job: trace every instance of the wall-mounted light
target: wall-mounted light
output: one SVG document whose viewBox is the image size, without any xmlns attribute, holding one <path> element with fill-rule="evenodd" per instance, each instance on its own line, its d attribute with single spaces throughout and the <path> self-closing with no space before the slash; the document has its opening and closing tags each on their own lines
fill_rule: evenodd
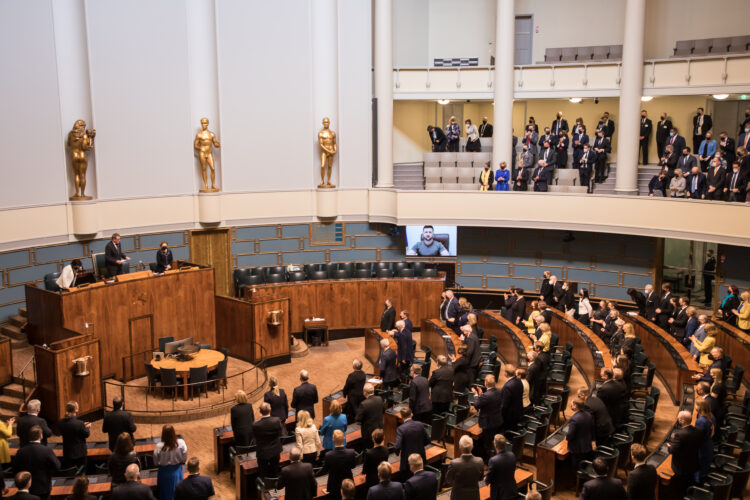
<svg viewBox="0 0 750 500">
<path fill-rule="evenodd" d="M 641 99 L 642 102 L 651 102 L 649 101 L 653 100 L 653 96 L 642 96 Z"/>
<path fill-rule="evenodd" d="M 450 103 L 450 100 L 446 99 L 439 99 L 437 102 L 442 105 L 445 105 Z"/>
<path fill-rule="evenodd" d="M 569 99 L 569 102 L 574 103 L 580 103 L 582 102 L 582 98 L 576 97 L 574 97 Z"/>
<path fill-rule="evenodd" d="M 712 97 L 717 100 L 724 100 L 728 98 L 729 96 L 729 94 L 714 94 Z"/>
</svg>

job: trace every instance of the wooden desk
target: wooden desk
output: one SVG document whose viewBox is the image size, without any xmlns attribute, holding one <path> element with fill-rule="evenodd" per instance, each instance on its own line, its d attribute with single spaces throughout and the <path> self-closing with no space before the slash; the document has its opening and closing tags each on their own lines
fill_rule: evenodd
<svg viewBox="0 0 750 500">
<path fill-rule="evenodd" d="M 657 374 L 664 384 L 670 397 L 674 404 L 679 404 L 682 396 L 679 392 L 685 383 L 693 385 L 692 376 L 697 373 L 701 372 L 701 368 L 683 345 L 671 335 L 655 324 L 640 316 L 630 313 L 619 316 L 633 325 L 636 336 L 640 337 L 645 351 L 649 355 L 649 360 L 657 366 Z"/>
<path fill-rule="evenodd" d="M 459 441 L 462 436 L 467 435 L 471 437 L 475 441 L 481 438 L 482 431 L 478 424 L 478 414 L 473 415 L 468 417 L 462 422 L 456 425 L 453 430 L 453 444 L 454 448 L 453 455 L 454 458 L 461 456 L 461 452 L 459 446 Z"/>
<path fill-rule="evenodd" d="M 310 344 L 308 335 L 310 331 L 323 331 L 323 341 L 324 345 L 328 346 L 329 342 L 329 336 L 328 334 L 329 330 L 327 322 L 324 320 L 311 320 L 309 321 L 304 321 L 303 326 L 303 337 L 306 344 Z"/>
<path fill-rule="evenodd" d="M 491 310 L 481 310 L 475 311 L 477 314 L 478 326 L 484 330 L 484 338 L 487 339 L 493 335 L 497 338 L 498 350 L 498 354 L 505 363 L 509 363 L 516 364 L 517 367 L 523 367 L 527 366 L 527 360 L 526 355 L 528 351 L 532 350 L 533 344 L 529 337 L 525 332 L 502 316 L 501 311 Z"/>
<path fill-rule="evenodd" d="M 738 328 L 724 321 L 717 318 L 712 318 L 711 321 L 718 327 L 719 331 L 717 335 L 717 346 L 723 347 L 726 354 L 732 357 L 735 365 L 740 364 L 747 366 L 746 360 L 750 360 L 750 336 Z M 744 383 L 750 387 L 750 369 L 746 369 L 743 378 Z"/>
<path fill-rule="evenodd" d="M 229 448 L 235 444 L 233 431 L 231 425 L 227 426 L 214 428 L 214 452 L 216 468 L 216 473 L 219 473 L 227 467 L 229 452 Z M 292 435 L 296 426 L 296 415 L 294 410 L 290 410 L 287 418 L 285 422 L 285 426 Z"/>
<path fill-rule="evenodd" d="M 553 479 L 557 489 L 561 488 L 565 476 L 574 472 L 567 461 L 568 455 L 568 450 L 566 437 L 568 424 L 566 423 L 538 444 L 536 448 L 536 456 L 537 480 L 545 484 L 549 484 Z"/>
<path fill-rule="evenodd" d="M 100 461 L 108 459 L 112 452 L 108 449 L 109 441 L 90 441 L 86 443 L 87 447 L 87 457 L 89 461 Z M 136 439 L 134 446 L 134 451 L 139 455 L 143 455 L 152 454 L 160 438 L 156 437 L 152 438 Z M 60 458 L 63 456 L 63 451 L 62 442 L 49 442 L 48 447 L 52 448 L 54 455 Z M 9 449 L 11 458 L 15 457 L 19 449 L 19 442 L 17 439 L 9 440 Z"/>
<path fill-rule="evenodd" d="M 385 339 L 389 341 L 389 347 L 397 353 L 398 351 L 397 344 L 391 335 L 377 328 L 370 328 L 365 333 L 365 357 L 372 363 L 375 376 L 380 376 L 379 358 L 382 352 L 382 348 L 380 344 L 381 339 Z"/>
<path fill-rule="evenodd" d="M 8 384 L 12 381 L 13 373 L 13 363 L 12 346 L 9 337 L 0 336 L 0 387 Z"/>
<path fill-rule="evenodd" d="M 426 346 L 432 347 L 432 357 L 436 358 L 441 355 L 446 356 L 449 360 L 451 355 L 457 356 L 457 349 L 462 343 L 459 337 L 439 319 L 423 319 L 421 323 L 420 338 L 420 347 L 423 351 Z"/>
<path fill-rule="evenodd" d="M 183 361 L 172 357 L 166 357 L 159 361 L 151 359 L 150 364 L 158 371 L 162 369 L 175 369 L 177 373 L 177 377 L 182 378 L 183 382 L 184 394 L 183 396 L 186 401 L 189 395 L 189 374 L 191 368 L 198 368 L 206 366 L 208 371 L 216 369 L 218 363 L 224 359 L 224 354 L 219 351 L 208 349 L 200 349 L 191 359 Z"/>
</svg>

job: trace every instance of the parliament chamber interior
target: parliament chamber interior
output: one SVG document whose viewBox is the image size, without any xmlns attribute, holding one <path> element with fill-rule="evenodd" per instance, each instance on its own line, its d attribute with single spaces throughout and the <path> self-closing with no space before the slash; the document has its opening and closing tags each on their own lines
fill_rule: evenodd
<svg viewBox="0 0 750 500">
<path fill-rule="evenodd" d="M 371 500 L 728 499 L 750 498 L 750 144 L 750 3 L 726 0 L 720 5 L 694 0 L 591 0 L 570 4 L 540 0 L 292 0 L 266 3 L 258 0 L 0 1 L 0 100 L 5 173 L 0 189 L 0 455 L 3 499 L 352 499 Z"/>
</svg>

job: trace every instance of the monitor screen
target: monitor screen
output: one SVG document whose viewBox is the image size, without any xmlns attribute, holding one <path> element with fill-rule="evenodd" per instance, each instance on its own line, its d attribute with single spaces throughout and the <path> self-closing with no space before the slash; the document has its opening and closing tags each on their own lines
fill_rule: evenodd
<svg viewBox="0 0 750 500">
<path fill-rule="evenodd" d="M 430 225 L 424 225 L 406 226 L 406 256 L 422 256 L 426 257 L 447 256 L 457 256 L 457 226 Z"/>
<path fill-rule="evenodd" d="M 183 339 L 176 341 L 170 342 L 165 345 L 165 350 L 164 354 L 167 355 L 174 354 L 178 353 L 179 348 L 185 345 L 193 345 L 193 337 L 190 338 Z"/>
</svg>

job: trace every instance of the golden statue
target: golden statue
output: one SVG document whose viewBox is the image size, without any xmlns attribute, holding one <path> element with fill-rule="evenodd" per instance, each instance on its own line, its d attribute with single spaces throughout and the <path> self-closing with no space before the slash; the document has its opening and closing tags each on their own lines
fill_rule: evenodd
<svg viewBox="0 0 750 500">
<path fill-rule="evenodd" d="M 334 188 L 335 186 L 330 181 L 334 156 L 337 151 L 336 138 L 336 134 L 329 129 L 330 121 L 326 116 L 322 121 L 323 128 L 318 135 L 318 140 L 321 150 L 321 184 L 317 187 L 322 188 Z M 327 175 L 327 180 L 324 180 Z"/>
<path fill-rule="evenodd" d="M 208 130 L 209 119 L 202 117 L 201 122 L 202 130 L 197 133 L 194 142 L 194 149 L 198 150 L 199 159 L 202 170 L 202 175 L 205 189 L 201 189 L 200 192 L 216 192 L 220 190 L 215 186 L 215 170 L 212 147 L 220 148 L 220 144 L 214 133 Z M 208 187 L 207 172 L 207 165 L 211 169 L 211 188 Z"/>
<path fill-rule="evenodd" d="M 81 120 L 77 120 L 68 135 L 67 146 L 70 148 L 72 157 L 72 164 L 75 176 L 75 195 L 69 198 L 74 201 L 91 200 L 91 196 L 85 196 L 86 178 L 88 163 L 87 151 L 90 151 L 94 146 L 93 142 L 97 131 L 91 129 L 85 130 L 85 121 Z"/>
</svg>

